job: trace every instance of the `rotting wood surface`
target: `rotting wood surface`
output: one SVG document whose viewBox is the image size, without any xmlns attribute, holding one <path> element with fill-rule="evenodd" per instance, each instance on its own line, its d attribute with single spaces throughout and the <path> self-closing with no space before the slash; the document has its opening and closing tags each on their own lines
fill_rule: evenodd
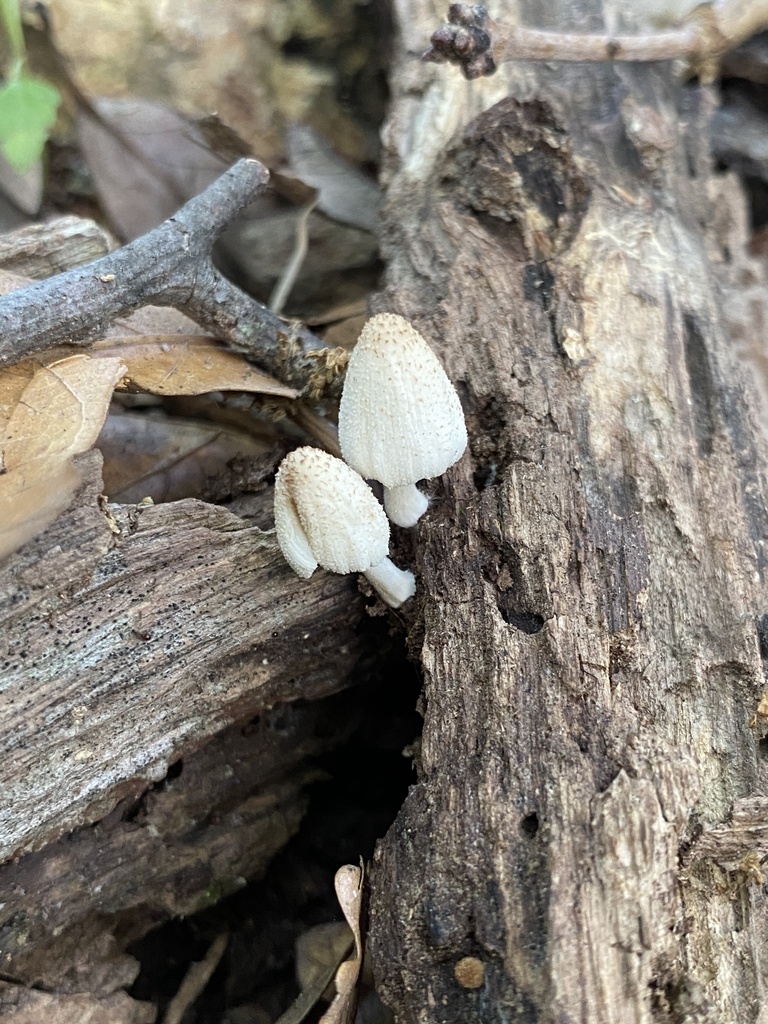
<svg viewBox="0 0 768 1024">
<path fill-rule="evenodd" d="M 377 853 L 372 879 L 372 943 L 379 990 L 401 1024 L 463 1024 L 520 1021 L 583 1024 L 766 1021 L 768 914 L 759 864 L 765 853 L 764 830 L 743 828 L 736 807 L 763 806 L 768 779 L 759 730 L 747 727 L 766 681 L 758 627 L 766 611 L 766 446 L 756 422 L 754 394 L 731 345 L 721 303 L 734 284 L 746 237 L 733 238 L 740 213 L 712 173 L 706 143 L 711 94 L 677 85 L 668 66 L 505 66 L 496 78 L 467 84 L 453 70 L 415 65 L 409 51 L 434 28 L 434 4 L 420 0 L 399 6 L 405 49 L 393 72 L 386 221 L 388 288 L 376 307 L 409 316 L 441 355 L 462 396 L 470 430 L 470 453 L 433 490 L 438 497 L 416 530 L 425 612 L 412 637 L 425 671 L 424 730 L 417 783 Z M 494 16 L 569 29 L 574 6 L 564 1 L 549 5 L 499 3 Z M 579 28 L 603 29 L 601 4 L 579 5 Z M 473 957 L 472 988 L 456 965 Z M 742 861 L 753 838 L 757 860 Z"/>
<path fill-rule="evenodd" d="M 353 630 L 361 612 L 353 578 L 330 575 L 302 584 L 284 563 L 273 534 L 263 533 L 222 508 L 191 500 L 151 506 L 100 506 L 100 457 L 93 453 L 90 492 L 44 534 L 5 562 L 0 575 L 0 793 L 0 861 L 41 846 L 64 831 L 106 815 L 125 793 L 163 778 L 172 762 L 195 749 L 231 722 L 245 719 L 278 702 L 321 697 L 342 687 L 360 648 Z"/>
</svg>

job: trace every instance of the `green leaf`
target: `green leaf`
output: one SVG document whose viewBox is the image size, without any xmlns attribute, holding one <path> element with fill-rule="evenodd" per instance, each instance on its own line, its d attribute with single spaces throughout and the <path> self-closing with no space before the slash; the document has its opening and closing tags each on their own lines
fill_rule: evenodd
<svg viewBox="0 0 768 1024">
<path fill-rule="evenodd" d="M 60 97 L 57 90 L 44 81 L 32 77 L 22 76 L 0 88 L 0 150 L 16 171 L 23 173 L 30 169 L 40 157 L 55 119 Z"/>
</svg>

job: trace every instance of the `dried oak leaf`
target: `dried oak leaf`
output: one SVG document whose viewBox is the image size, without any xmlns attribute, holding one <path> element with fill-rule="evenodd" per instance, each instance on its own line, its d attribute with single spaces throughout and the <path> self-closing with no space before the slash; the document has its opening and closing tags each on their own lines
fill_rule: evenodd
<svg viewBox="0 0 768 1024">
<path fill-rule="evenodd" d="M 80 482 L 80 476 L 71 462 L 72 457 L 88 450 L 95 442 L 104 423 L 114 387 L 125 373 L 125 365 L 117 358 L 93 359 L 86 355 L 74 355 L 42 367 L 29 361 L 0 372 L 0 557 L 7 555 L 42 531 L 69 503 Z"/>
<path fill-rule="evenodd" d="M 267 443 L 244 432 L 219 424 L 132 412 L 109 414 L 97 443 L 104 457 L 104 487 L 112 502 L 136 503 L 149 496 L 157 503 L 202 496 L 206 491 L 208 481 L 223 472 L 228 462 L 237 457 L 256 458 L 270 448 Z"/>
<path fill-rule="evenodd" d="M 140 391 L 160 395 L 198 395 L 213 391 L 240 391 L 292 398 L 298 397 L 298 391 L 281 383 L 273 377 L 256 369 L 242 357 L 229 351 L 217 340 L 207 336 L 164 334 L 116 337 L 112 336 L 95 344 L 91 350 L 97 357 L 114 356 L 119 358 L 127 365 L 127 375 L 120 387 L 133 391 Z"/>
</svg>

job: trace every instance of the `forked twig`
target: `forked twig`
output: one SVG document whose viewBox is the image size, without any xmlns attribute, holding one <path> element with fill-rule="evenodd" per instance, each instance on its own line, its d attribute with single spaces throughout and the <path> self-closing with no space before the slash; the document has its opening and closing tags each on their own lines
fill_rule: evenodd
<svg viewBox="0 0 768 1024">
<path fill-rule="evenodd" d="M 237 214 L 266 189 L 270 175 L 256 159 L 242 159 L 165 222 L 135 241 L 99 259 L 0 298 L 0 366 L 62 342 L 84 346 L 98 337 L 113 320 L 146 305 L 173 306 L 272 374 L 311 397 L 338 392 L 346 355 L 342 350 L 323 348 L 317 337 L 299 324 L 287 322 L 233 285 L 216 270 L 210 257 L 214 241 Z"/>
</svg>

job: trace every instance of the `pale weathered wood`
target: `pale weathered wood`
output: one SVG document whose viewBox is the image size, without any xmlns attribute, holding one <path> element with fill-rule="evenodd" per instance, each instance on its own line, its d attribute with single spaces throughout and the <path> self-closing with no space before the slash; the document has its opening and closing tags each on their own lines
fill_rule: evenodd
<svg viewBox="0 0 768 1024">
<path fill-rule="evenodd" d="M 716 203 L 706 143 L 711 96 L 695 88 L 683 93 L 667 66 L 505 66 L 496 78 L 468 84 L 449 69 L 419 66 L 410 57 L 434 27 L 435 4 L 402 0 L 397 6 L 403 43 L 393 74 L 393 111 L 388 127 L 387 289 L 377 305 L 410 316 L 439 352 L 462 396 L 470 429 L 470 453 L 433 490 L 437 497 L 417 529 L 418 566 L 426 600 L 416 636 L 426 680 L 419 779 L 378 852 L 372 875 L 372 946 L 380 991 L 400 1024 L 467 1024 L 517 1021 L 580 1024 L 765 1021 L 768 1008 L 765 949 L 768 907 L 757 873 L 730 884 L 719 864 L 727 840 L 718 838 L 735 800 L 765 801 L 768 777 L 758 729 L 747 726 L 766 683 L 757 623 L 766 612 L 766 446 L 755 420 L 756 402 L 729 339 L 721 298 L 734 284 L 746 237 L 726 238 L 729 211 Z M 590 2 L 510 3 L 496 4 L 494 15 L 557 30 L 602 31 L 602 5 Z M 763 835 L 742 830 L 731 854 L 763 849 Z M 474 957 L 472 988 L 456 964 Z"/>
<path fill-rule="evenodd" d="M 355 578 L 320 573 L 302 583 L 285 564 L 272 533 L 263 533 L 224 509 L 191 499 L 162 506 L 103 506 L 100 499 L 99 453 L 89 454 L 96 467 L 88 493 L 39 538 L 5 561 L 0 577 L 0 861 L 50 841 L 57 834 L 109 812 L 126 787 L 162 779 L 171 763 L 231 722 L 244 719 L 278 702 L 323 696 L 342 687 L 361 645 L 354 632 L 361 608 Z"/>
<path fill-rule="evenodd" d="M 85 218 L 68 215 L 40 224 L 34 224 L 0 235 L 0 268 L 18 275 L 36 278 L 45 278 L 105 255 L 110 249 L 110 239 L 106 231 L 93 221 Z"/>
<path fill-rule="evenodd" d="M 67 996 L 26 989 L 0 982 L 0 1013 L 4 1019 L 12 1020 L 17 1024 L 39 1024 L 42 1020 L 49 1024 L 152 1024 L 156 1019 L 156 1009 L 152 1004 L 139 1002 L 132 999 L 123 992 L 113 994 L 100 999 L 84 993 Z"/>
</svg>

